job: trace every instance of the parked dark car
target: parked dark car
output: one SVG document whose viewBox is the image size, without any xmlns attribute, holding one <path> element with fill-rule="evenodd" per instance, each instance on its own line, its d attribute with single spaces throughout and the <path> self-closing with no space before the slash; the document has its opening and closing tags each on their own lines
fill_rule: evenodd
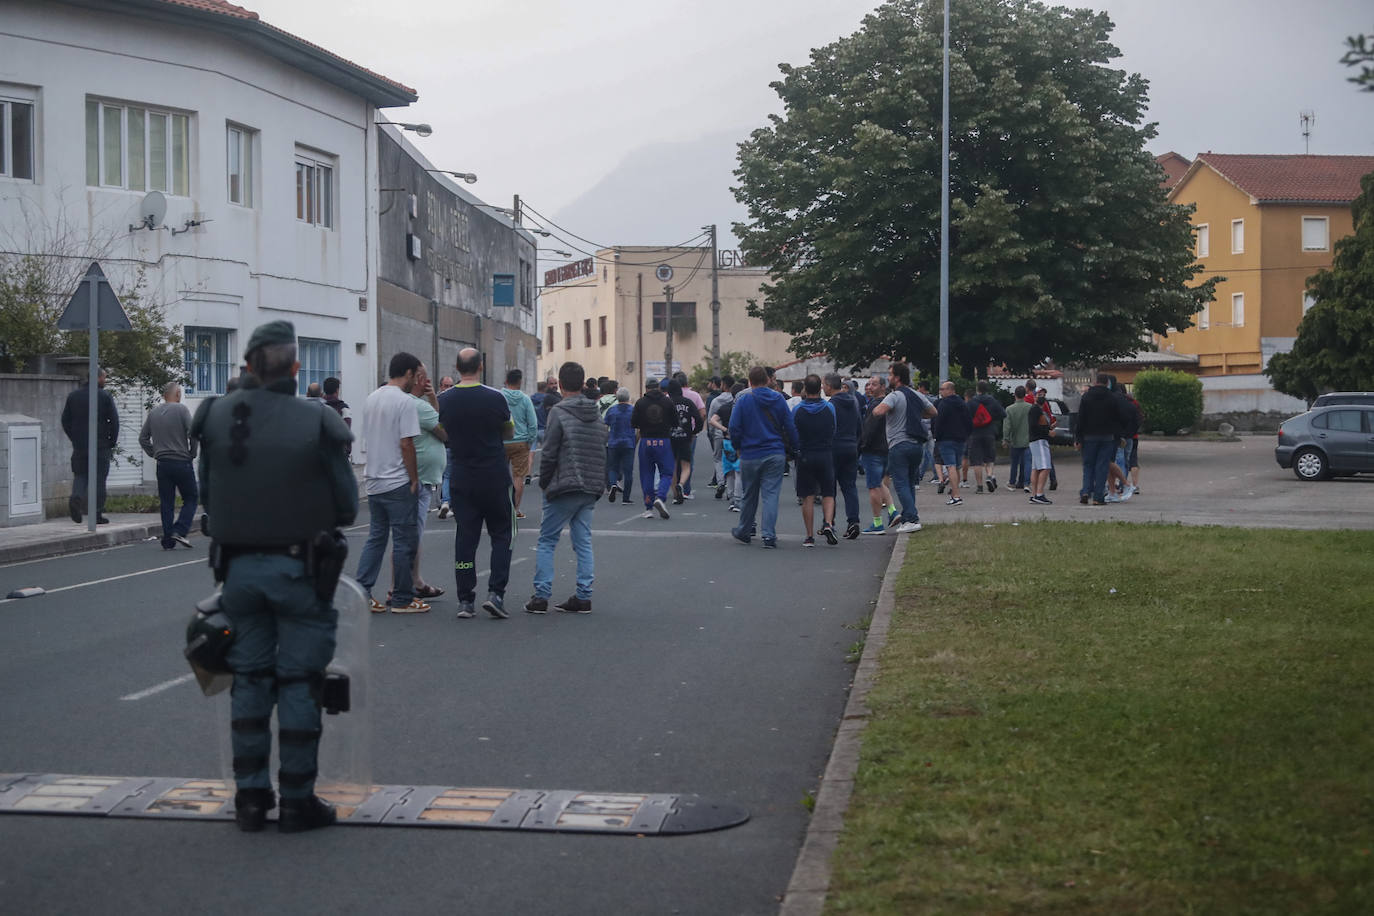
<svg viewBox="0 0 1374 916">
<path fill-rule="evenodd" d="M 1312 404 L 1312 408 L 1342 405 L 1369 405 L 1374 406 L 1374 393 L 1368 392 L 1329 392 L 1318 397 Z"/>
<path fill-rule="evenodd" d="M 1073 446 L 1074 441 L 1074 429 L 1076 416 L 1070 413 L 1066 403 L 1062 399 L 1050 398 L 1048 402 L 1055 421 L 1050 433 L 1049 441 L 1053 444 Z"/>
<path fill-rule="evenodd" d="M 1318 407 L 1283 422 L 1279 430 L 1275 458 L 1281 468 L 1292 468 L 1299 480 L 1310 481 L 1321 480 L 1332 476 L 1374 471 L 1374 404 Z"/>
</svg>

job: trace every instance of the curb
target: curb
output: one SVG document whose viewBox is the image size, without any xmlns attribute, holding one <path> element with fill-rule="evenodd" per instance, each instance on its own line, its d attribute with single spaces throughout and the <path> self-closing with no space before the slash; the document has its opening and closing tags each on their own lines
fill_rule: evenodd
<svg viewBox="0 0 1374 916">
<path fill-rule="evenodd" d="M 910 534 L 898 537 L 888 564 L 866 637 L 864 650 L 853 680 L 850 694 L 818 792 L 804 841 L 779 910 L 780 916 L 819 916 L 823 911 L 832 872 L 831 861 L 841 834 L 858 767 L 862 733 L 870 713 L 866 700 L 878 673 L 878 657 L 885 646 L 895 602 L 895 584 L 902 567 Z"/>
<path fill-rule="evenodd" d="M 149 537 L 161 534 L 161 521 L 152 524 L 129 526 L 106 532 L 99 531 L 63 537 L 57 539 L 0 547 L 0 565 L 55 557 L 111 547 L 145 540 Z"/>
</svg>

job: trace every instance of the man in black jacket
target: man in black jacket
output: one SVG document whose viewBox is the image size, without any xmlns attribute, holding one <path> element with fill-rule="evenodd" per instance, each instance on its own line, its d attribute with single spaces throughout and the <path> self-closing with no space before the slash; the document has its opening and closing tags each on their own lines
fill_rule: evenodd
<svg viewBox="0 0 1374 916">
<path fill-rule="evenodd" d="M 590 614 L 594 567 L 591 528 L 595 505 L 605 487 L 607 426 L 602 422 L 595 400 L 576 397 L 562 400 L 549 410 L 539 469 L 539 484 L 543 492 L 543 507 L 534 578 L 534 594 L 524 607 L 528 613 L 545 614 L 552 594 L 554 554 L 564 526 L 568 527 L 577 561 L 575 595 L 554 606 L 559 612 Z M 559 370 L 559 386 L 566 391 L 577 391 L 583 384 L 585 371 L 577 362 L 565 362 Z"/>
<path fill-rule="evenodd" d="M 840 376 L 834 372 L 825 376 L 823 380 L 823 390 L 835 412 L 836 428 L 833 443 L 834 467 L 837 488 L 842 496 L 846 513 L 847 527 L 843 537 L 851 540 L 858 539 L 860 532 L 860 511 L 857 492 L 858 444 L 862 431 L 862 423 L 860 407 L 856 399 L 844 385 Z"/>
<path fill-rule="evenodd" d="M 663 519 L 670 518 L 665 501 L 675 476 L 675 461 L 671 445 L 672 432 L 679 420 L 671 400 L 661 391 L 658 379 L 651 378 L 646 381 L 645 395 L 635 404 L 632 415 L 632 424 L 639 438 L 639 474 L 645 502 L 644 518 L 652 518 L 656 510 Z M 655 469 L 658 473 L 657 489 L 653 485 Z"/>
<path fill-rule="evenodd" d="M 74 475 L 72 493 L 69 499 L 69 513 L 74 522 L 81 523 L 83 509 L 95 512 L 98 524 L 107 524 L 110 520 L 104 516 L 106 497 L 106 483 L 113 451 L 118 439 L 119 420 L 114 398 L 104 389 L 108 373 L 101 367 L 97 372 L 98 397 L 96 433 L 96 507 L 85 506 L 89 484 L 89 431 L 88 427 L 90 391 L 89 382 L 68 395 L 61 416 L 61 424 L 73 447 L 71 465 Z"/>
<path fill-rule="evenodd" d="M 943 494 L 947 487 L 951 487 L 951 494 L 946 504 L 950 506 L 962 505 L 962 499 L 958 493 L 958 474 L 964 454 L 965 445 L 972 430 L 971 416 L 965 401 L 957 393 L 952 381 L 944 380 L 939 387 L 940 398 L 936 403 L 937 414 L 932 423 L 933 432 L 937 441 L 936 473 L 941 480 L 937 492 Z M 951 468 L 955 474 L 951 481 Z"/>
<path fill-rule="evenodd" d="M 1088 504 L 1090 497 L 1094 505 L 1105 505 L 1106 488 L 1110 464 L 1118 441 L 1129 426 L 1132 419 L 1128 414 L 1128 404 L 1111 391 L 1113 379 L 1109 374 L 1097 374 L 1096 383 L 1081 396 L 1075 436 L 1075 447 L 1082 452 L 1083 478 L 1079 496 L 1081 504 Z"/>
</svg>

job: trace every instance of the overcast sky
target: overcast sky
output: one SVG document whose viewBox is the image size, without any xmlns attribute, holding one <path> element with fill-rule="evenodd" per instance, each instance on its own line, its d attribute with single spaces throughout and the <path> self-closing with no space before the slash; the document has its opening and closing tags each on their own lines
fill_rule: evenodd
<svg viewBox="0 0 1374 916">
<path fill-rule="evenodd" d="M 508 207 L 514 193 L 567 229 L 601 244 L 666 244 L 684 240 L 707 222 L 720 223 L 723 247 L 729 247 L 728 224 L 744 215 L 729 193 L 735 145 L 779 107 L 767 84 L 778 77 L 778 62 L 805 63 L 811 49 L 857 30 L 874 0 L 698 0 L 691 4 L 653 0 L 461 0 L 238 0 L 266 21 L 417 89 L 418 104 L 385 112 L 392 120 L 429 122 L 435 134 L 415 141 L 437 165 L 480 175 L 472 190 L 487 201 Z M 1151 119 L 1160 122 L 1154 152 L 1302 153 L 1299 111 L 1315 111 L 1311 153 L 1374 154 L 1374 98 L 1344 80 L 1352 71 L 1338 63 L 1347 34 L 1374 32 L 1374 9 L 1368 0 L 1097 0 L 1117 24 L 1113 39 L 1124 55 L 1115 65 L 1141 73 L 1151 82 Z"/>
</svg>

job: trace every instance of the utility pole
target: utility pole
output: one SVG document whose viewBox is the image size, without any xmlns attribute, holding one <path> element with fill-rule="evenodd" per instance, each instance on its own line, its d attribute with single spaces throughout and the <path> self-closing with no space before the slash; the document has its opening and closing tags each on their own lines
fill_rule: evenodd
<svg viewBox="0 0 1374 916">
<path fill-rule="evenodd" d="M 939 379 L 943 381 L 949 377 L 949 224 L 950 220 L 949 181 L 949 140 L 950 126 L 949 93 L 950 29 L 950 0 L 944 0 L 943 39 L 941 161 L 941 232 L 939 306 L 940 313 L 939 366 Z"/>
<path fill-rule="evenodd" d="M 664 378 L 670 378 L 673 372 L 673 330 L 672 299 L 673 289 L 672 285 L 665 285 L 664 289 L 666 300 L 666 337 Z"/>
<path fill-rule="evenodd" d="M 521 213 L 521 200 L 519 194 L 515 194 L 513 200 L 512 216 L 514 225 L 518 226 L 521 225 L 522 216 Z"/>
<path fill-rule="evenodd" d="M 720 304 L 718 296 L 718 253 L 717 224 L 709 225 L 712 251 L 712 298 L 711 302 L 712 322 L 712 350 L 713 375 L 719 376 L 721 372 L 720 333 Z"/>
<path fill-rule="evenodd" d="M 637 277 L 636 306 L 636 328 L 637 354 L 636 367 L 641 380 L 640 387 L 631 390 L 636 394 L 643 390 L 643 382 L 646 376 L 644 362 L 642 306 L 643 306 L 643 272 L 638 272 Z"/>
</svg>

